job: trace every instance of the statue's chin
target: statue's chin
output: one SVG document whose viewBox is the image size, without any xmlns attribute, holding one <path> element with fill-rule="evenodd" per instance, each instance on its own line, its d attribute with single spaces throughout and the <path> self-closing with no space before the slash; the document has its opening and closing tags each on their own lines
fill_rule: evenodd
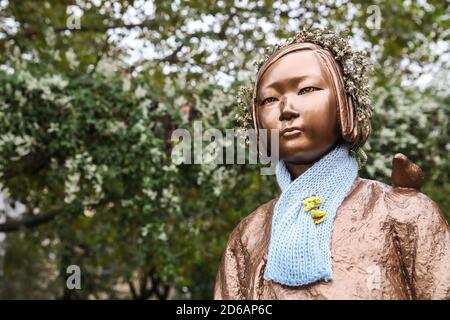
<svg viewBox="0 0 450 320">
<path fill-rule="evenodd" d="M 309 157 L 304 154 L 300 153 L 300 154 L 293 155 L 288 157 L 280 157 L 280 160 L 296 165 L 306 165 L 314 163 L 318 161 L 322 157 Z"/>
<path fill-rule="evenodd" d="M 294 164 L 301 165 L 305 165 L 314 163 L 321 159 L 321 158 L 335 146 L 335 144 L 328 145 L 318 148 L 315 146 L 306 146 L 299 143 L 298 145 L 284 146 L 280 146 L 280 160 Z"/>
</svg>

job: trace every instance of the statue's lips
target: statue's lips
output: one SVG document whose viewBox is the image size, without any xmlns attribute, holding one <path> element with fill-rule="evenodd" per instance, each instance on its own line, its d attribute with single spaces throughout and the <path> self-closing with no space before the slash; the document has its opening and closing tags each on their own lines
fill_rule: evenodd
<svg viewBox="0 0 450 320">
<path fill-rule="evenodd" d="M 301 134 L 302 132 L 302 130 L 300 128 L 296 127 L 289 127 L 289 128 L 282 129 L 280 133 L 282 137 L 287 138 L 295 137 Z"/>
</svg>

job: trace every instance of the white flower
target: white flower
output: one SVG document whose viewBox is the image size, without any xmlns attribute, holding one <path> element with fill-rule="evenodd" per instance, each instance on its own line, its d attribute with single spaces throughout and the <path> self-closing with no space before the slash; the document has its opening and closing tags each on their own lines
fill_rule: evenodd
<svg viewBox="0 0 450 320">
<path fill-rule="evenodd" d="M 142 191 L 144 194 L 148 196 L 151 200 L 155 200 L 157 195 L 157 193 L 153 190 L 145 188 Z"/>
<path fill-rule="evenodd" d="M 74 187 L 70 185 L 66 182 L 65 187 L 65 193 L 64 202 L 68 204 L 72 203 L 75 199 L 76 198 L 76 194 L 75 193 L 80 190 L 78 188 L 78 190 L 74 188 Z"/>
<path fill-rule="evenodd" d="M 162 241 L 167 241 L 168 239 L 167 234 L 163 231 L 158 235 L 158 239 Z"/>
<path fill-rule="evenodd" d="M 128 77 L 124 77 L 126 78 L 123 78 L 122 89 L 122 91 L 127 92 L 131 89 L 131 82 L 129 78 Z"/>
<path fill-rule="evenodd" d="M 102 58 L 98 63 L 96 69 L 96 73 L 101 74 L 107 78 L 109 78 L 113 77 L 116 73 L 118 69 L 118 62 L 112 59 L 108 58 Z"/>
<path fill-rule="evenodd" d="M 91 156 L 86 152 L 78 154 L 73 158 L 66 160 L 65 165 L 69 173 L 67 176 L 65 183 L 65 202 L 70 203 L 74 201 L 76 197 L 76 195 L 80 190 L 79 184 L 82 172 L 84 174 L 84 178 L 89 182 L 95 193 L 90 198 L 87 202 L 96 203 L 104 196 L 103 191 L 103 178 L 98 171 L 98 167 L 94 164 Z"/>
<path fill-rule="evenodd" d="M 52 27 L 48 27 L 45 31 L 45 40 L 46 42 L 49 47 L 54 47 L 56 42 L 56 35 Z"/>
<path fill-rule="evenodd" d="M 126 126 L 125 122 L 121 121 L 109 121 L 107 125 L 107 132 L 113 134 L 118 133 L 116 132 L 126 130 L 127 126 Z"/>
<path fill-rule="evenodd" d="M 61 61 L 60 51 L 58 50 L 51 50 L 53 51 L 49 51 L 53 54 L 53 59 L 56 61 Z"/>
<path fill-rule="evenodd" d="M 69 68 L 72 69 L 74 69 L 78 67 L 79 65 L 79 61 L 77 60 L 77 56 L 75 52 L 72 48 L 70 48 L 66 51 L 65 55 L 66 59 L 69 64 Z"/>
<path fill-rule="evenodd" d="M 87 208 L 87 206 L 84 210 L 83 214 L 87 217 L 91 218 L 92 217 L 95 215 L 96 211 L 93 209 Z"/>
<path fill-rule="evenodd" d="M 48 238 L 47 238 L 45 239 L 41 242 L 41 245 L 44 247 L 48 246 L 51 242 L 52 241 Z"/>
<path fill-rule="evenodd" d="M 53 86 L 51 87 L 56 87 L 60 89 L 64 89 L 68 85 L 68 81 L 63 79 L 60 74 L 55 74 L 50 77 L 46 77 L 42 78 L 41 82 L 41 86 L 44 87 L 44 86 L 48 87 Z"/>
<path fill-rule="evenodd" d="M 151 226 L 149 224 L 145 225 L 145 226 L 141 228 L 141 235 L 142 237 L 146 237 L 149 233 L 150 230 L 149 230 Z"/>
<path fill-rule="evenodd" d="M 24 106 L 27 101 L 27 100 L 20 91 L 16 90 L 18 91 L 15 91 L 15 99 L 18 100 L 19 105 L 20 107 Z"/>
<path fill-rule="evenodd" d="M 134 94 L 137 99 L 144 98 L 147 93 L 147 92 L 142 86 L 138 86 L 135 91 Z"/>
<path fill-rule="evenodd" d="M 54 122 L 50 123 L 50 125 L 47 131 L 48 132 L 50 133 L 55 132 L 59 130 L 59 124 L 57 123 L 52 123 Z"/>
<path fill-rule="evenodd" d="M 141 111 L 142 113 L 142 117 L 145 119 L 149 118 L 148 117 L 148 110 L 151 104 L 151 100 L 147 99 L 145 99 L 140 103 L 138 107 Z"/>
</svg>

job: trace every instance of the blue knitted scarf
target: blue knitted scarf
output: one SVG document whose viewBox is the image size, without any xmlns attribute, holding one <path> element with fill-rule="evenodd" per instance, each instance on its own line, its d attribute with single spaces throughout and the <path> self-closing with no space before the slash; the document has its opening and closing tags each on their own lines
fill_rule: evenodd
<svg viewBox="0 0 450 320">
<path fill-rule="evenodd" d="M 358 172 L 358 163 L 349 153 L 348 144 L 343 144 L 334 148 L 306 171 L 293 181 L 284 162 L 280 161 L 277 166 L 276 173 L 277 180 L 282 192 L 274 208 L 268 258 L 264 279 L 291 286 L 303 286 L 321 280 L 327 281 L 332 279 L 331 255 L 331 241 L 333 221 L 337 210 L 350 190 Z"/>
</svg>

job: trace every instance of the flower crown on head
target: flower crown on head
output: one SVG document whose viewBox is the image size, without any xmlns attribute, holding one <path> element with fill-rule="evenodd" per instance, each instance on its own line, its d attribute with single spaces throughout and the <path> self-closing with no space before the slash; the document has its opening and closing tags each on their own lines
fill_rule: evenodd
<svg viewBox="0 0 450 320">
<path fill-rule="evenodd" d="M 266 48 L 263 58 L 258 60 L 254 61 L 257 73 L 270 56 L 281 49 L 295 43 L 312 43 L 321 47 L 329 51 L 333 57 L 342 67 L 344 84 L 346 93 L 351 97 L 356 115 L 356 119 L 360 126 L 360 130 L 367 132 L 371 131 L 370 119 L 373 113 L 373 108 L 369 96 L 370 92 L 369 85 L 369 74 L 372 70 L 372 66 L 366 56 L 361 52 L 353 50 L 347 38 L 343 38 L 332 31 L 327 29 L 321 28 L 322 29 L 301 30 L 292 37 L 286 40 Z M 238 109 L 237 120 L 241 131 L 252 127 L 252 106 L 254 79 L 250 86 L 242 86 L 239 91 L 238 98 Z M 359 162 L 361 167 L 364 164 L 367 158 L 360 145 L 352 150 Z"/>
</svg>

